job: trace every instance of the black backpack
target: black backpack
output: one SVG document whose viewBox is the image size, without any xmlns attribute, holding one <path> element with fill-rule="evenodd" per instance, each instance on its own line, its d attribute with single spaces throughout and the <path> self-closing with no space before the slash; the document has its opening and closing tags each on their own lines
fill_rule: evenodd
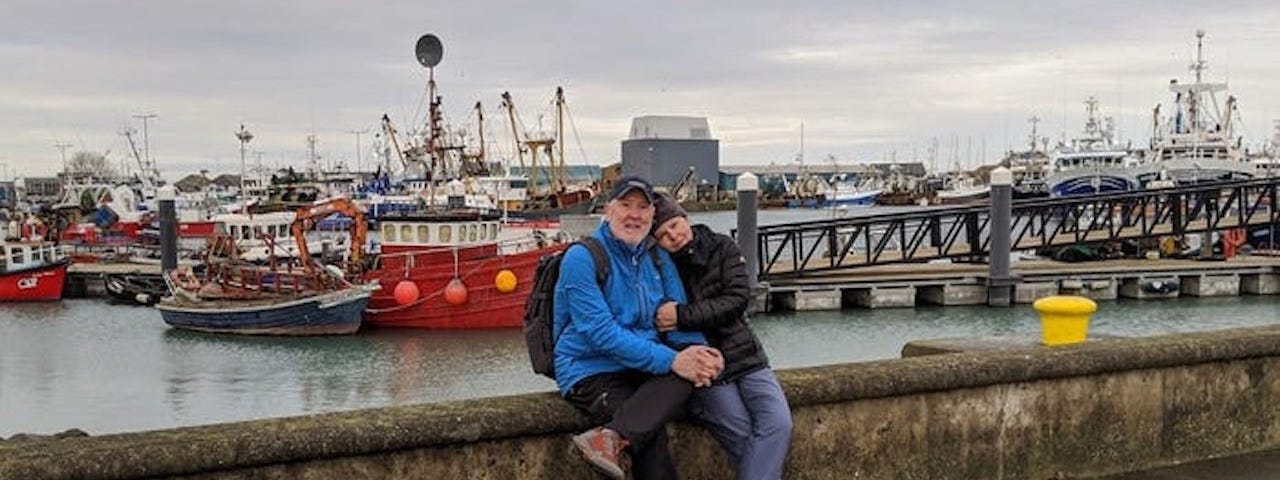
<svg viewBox="0 0 1280 480">
<path fill-rule="evenodd" d="M 565 252 L 575 244 L 579 244 L 585 247 L 591 255 L 595 266 L 597 284 L 604 290 L 610 271 L 610 262 L 604 247 L 597 238 L 588 236 L 582 238 L 562 251 L 541 257 L 535 269 L 532 291 L 527 300 L 523 322 L 523 327 L 529 356 L 534 372 L 555 380 L 554 350 L 559 333 L 554 327 L 554 304 L 555 288 L 559 278 L 561 263 Z M 651 247 L 650 255 L 661 276 L 661 262 L 655 247 Z"/>
</svg>

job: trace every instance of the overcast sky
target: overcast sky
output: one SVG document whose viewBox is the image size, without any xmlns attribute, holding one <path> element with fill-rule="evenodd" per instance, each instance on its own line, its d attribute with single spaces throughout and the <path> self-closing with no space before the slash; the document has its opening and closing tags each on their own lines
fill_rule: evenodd
<svg viewBox="0 0 1280 480">
<path fill-rule="evenodd" d="M 536 127 L 557 86 L 564 86 L 578 139 L 569 141 L 569 163 L 614 163 L 634 115 L 705 115 L 721 145 L 721 164 L 795 163 L 803 133 L 805 161 L 855 163 L 922 156 L 933 138 L 942 146 L 940 163 L 996 161 L 1006 149 L 1024 146 L 1032 114 L 1041 117 L 1040 132 L 1056 139 L 1082 130 L 1085 97 L 1097 96 L 1104 114 L 1116 117 L 1123 140 L 1147 143 L 1152 106 L 1172 101 L 1166 87 L 1171 78 L 1188 79 L 1197 28 L 1205 29 L 1210 79 L 1228 82 L 1240 105 L 1246 143 L 1260 144 L 1272 135 L 1272 118 L 1280 117 L 1280 8 L 1272 1 L 1168 2 L 991 2 L 559 1 L 553 2 L 427 1 L 91 1 L 5 0 L 0 5 L 0 161 L 23 176 L 48 175 L 60 168 L 58 142 L 124 160 L 129 148 L 120 131 L 127 126 L 143 131 L 138 114 L 155 114 L 147 128 L 151 152 L 167 179 L 200 170 L 239 172 L 239 145 L 233 133 L 242 122 L 256 136 L 249 146 L 268 166 L 305 164 L 307 134 L 316 133 L 320 156 L 354 162 L 357 130 L 376 129 L 384 112 L 403 130 L 421 120 L 427 73 L 414 59 L 413 45 L 424 32 L 441 37 L 445 55 L 435 74 L 450 122 L 471 125 L 470 108 L 483 101 L 491 129 L 508 128 L 496 112 L 501 92 L 510 90 L 527 126 Z M 372 134 L 359 137 L 367 150 Z"/>
</svg>

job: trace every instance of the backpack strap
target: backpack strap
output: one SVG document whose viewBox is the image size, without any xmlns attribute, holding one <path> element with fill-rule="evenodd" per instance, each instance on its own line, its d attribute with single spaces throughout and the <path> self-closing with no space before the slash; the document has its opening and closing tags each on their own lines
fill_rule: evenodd
<svg viewBox="0 0 1280 480">
<path fill-rule="evenodd" d="M 603 290 L 607 281 L 610 271 L 610 263 L 604 246 L 597 238 L 590 236 L 583 236 L 577 243 L 585 247 L 591 255 L 596 268 L 596 279 L 599 286 Z"/>
</svg>

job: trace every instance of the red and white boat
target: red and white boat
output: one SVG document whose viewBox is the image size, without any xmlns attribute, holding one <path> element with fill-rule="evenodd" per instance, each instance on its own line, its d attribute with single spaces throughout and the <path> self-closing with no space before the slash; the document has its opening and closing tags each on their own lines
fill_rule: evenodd
<svg viewBox="0 0 1280 480">
<path fill-rule="evenodd" d="M 0 244 L 0 302 L 19 301 L 52 301 L 61 299 L 69 260 L 55 243 L 43 241 L 7 241 Z"/>
<path fill-rule="evenodd" d="M 532 290 L 534 272 L 540 257 L 565 249 L 568 244 L 559 241 L 558 224 L 534 223 L 518 226 L 501 222 L 497 215 L 485 214 L 471 208 L 426 214 L 388 216 L 379 221 L 381 252 L 372 268 L 363 274 L 363 280 L 377 280 L 382 288 L 375 292 L 366 309 L 365 322 L 376 326 L 445 329 L 515 328 L 522 326 L 525 303 Z"/>
</svg>

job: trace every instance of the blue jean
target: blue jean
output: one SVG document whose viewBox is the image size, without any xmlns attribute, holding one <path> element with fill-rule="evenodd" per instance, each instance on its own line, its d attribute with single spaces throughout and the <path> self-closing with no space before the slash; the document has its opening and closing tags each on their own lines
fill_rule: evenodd
<svg viewBox="0 0 1280 480">
<path fill-rule="evenodd" d="M 687 409 L 719 442 L 736 468 L 738 480 L 780 479 L 788 452 L 792 433 L 792 420 L 789 406 L 780 385 L 771 369 L 765 368 L 746 375 L 730 383 L 696 389 Z"/>
</svg>

